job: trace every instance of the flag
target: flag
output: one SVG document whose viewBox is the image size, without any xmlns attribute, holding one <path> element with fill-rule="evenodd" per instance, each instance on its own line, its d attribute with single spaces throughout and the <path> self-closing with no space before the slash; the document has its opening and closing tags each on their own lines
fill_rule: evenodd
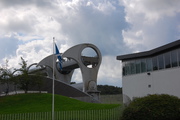
<svg viewBox="0 0 180 120">
<path fill-rule="evenodd" d="M 58 48 L 55 42 L 55 53 L 56 51 L 55 56 L 56 54 L 58 61 L 59 59 L 59 65 L 61 71 L 62 69 L 62 63 L 61 65 L 62 61 L 62 58 Z"/>
</svg>

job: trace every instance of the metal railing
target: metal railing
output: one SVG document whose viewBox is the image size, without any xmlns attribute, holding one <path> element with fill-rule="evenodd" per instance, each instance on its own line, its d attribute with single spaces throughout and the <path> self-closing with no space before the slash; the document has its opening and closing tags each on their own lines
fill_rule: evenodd
<svg viewBox="0 0 180 120">
<path fill-rule="evenodd" d="M 120 119 L 121 111 L 122 108 L 121 107 L 117 107 L 117 108 L 110 109 L 96 110 L 88 110 L 70 111 L 56 111 L 54 116 L 55 120 L 118 120 Z M 34 113 L 26 113 L 8 114 L 0 114 L 0 120 L 52 120 L 52 112 L 36 112 Z"/>
</svg>

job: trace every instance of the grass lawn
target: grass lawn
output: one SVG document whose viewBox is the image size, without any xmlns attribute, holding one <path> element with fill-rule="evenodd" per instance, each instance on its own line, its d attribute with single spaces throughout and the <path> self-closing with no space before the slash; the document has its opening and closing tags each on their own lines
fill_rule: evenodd
<svg viewBox="0 0 180 120">
<path fill-rule="evenodd" d="M 36 93 L 32 94 L 28 93 L 30 94 L 21 94 L 9 96 L 0 97 L 0 114 L 20 113 L 41 112 L 48 112 L 52 110 L 52 94 L 42 93 Z M 106 104 L 88 103 L 80 101 L 74 99 L 59 95 L 55 95 L 55 111 L 63 111 L 82 110 L 90 110 L 107 109 L 111 109 L 120 106 L 120 104 Z"/>
</svg>

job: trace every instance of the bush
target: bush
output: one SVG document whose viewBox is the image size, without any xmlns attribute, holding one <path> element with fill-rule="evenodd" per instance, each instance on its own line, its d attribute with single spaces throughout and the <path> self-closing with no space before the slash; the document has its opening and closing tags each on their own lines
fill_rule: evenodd
<svg viewBox="0 0 180 120">
<path fill-rule="evenodd" d="M 168 94 L 163 94 L 159 95 L 155 94 L 156 95 L 149 95 L 145 97 L 139 98 L 135 98 L 124 110 L 122 114 L 122 120 L 180 120 L 180 99 L 174 96 L 166 95 Z"/>
</svg>

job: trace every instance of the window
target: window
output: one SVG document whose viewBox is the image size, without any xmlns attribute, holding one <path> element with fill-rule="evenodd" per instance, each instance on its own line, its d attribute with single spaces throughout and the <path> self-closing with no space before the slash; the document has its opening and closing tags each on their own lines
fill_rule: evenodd
<svg viewBox="0 0 180 120">
<path fill-rule="evenodd" d="M 140 60 L 136 60 L 136 73 L 140 73 L 141 71 L 141 61 Z"/>
<path fill-rule="evenodd" d="M 147 58 L 146 61 L 147 65 L 146 63 L 147 67 L 147 72 L 152 71 L 152 59 L 151 58 Z"/>
<path fill-rule="evenodd" d="M 146 72 L 146 59 L 142 59 L 141 62 L 141 70 L 142 74 L 144 72 Z"/>
<path fill-rule="evenodd" d="M 130 62 L 131 74 L 135 74 L 136 72 L 135 62 L 133 61 Z"/>
<path fill-rule="evenodd" d="M 171 68 L 171 59 L 170 52 L 164 54 L 165 67 L 166 68 Z"/>
<path fill-rule="evenodd" d="M 153 66 L 153 70 L 158 70 L 157 57 L 153 57 L 152 60 Z"/>
<path fill-rule="evenodd" d="M 180 49 L 178 49 L 178 64 L 180 67 Z"/>
<path fill-rule="evenodd" d="M 158 56 L 158 61 L 159 69 L 164 69 L 164 63 L 163 54 L 162 54 Z"/>
<path fill-rule="evenodd" d="M 177 50 L 175 50 L 171 52 L 171 55 L 172 67 L 177 67 L 178 65 L 178 59 Z"/>
<path fill-rule="evenodd" d="M 125 63 L 124 61 L 122 64 L 122 73 L 124 77 L 126 74 Z"/>
<path fill-rule="evenodd" d="M 125 68 L 126 70 L 126 75 L 130 75 L 131 74 L 130 67 L 130 66 L 129 62 L 126 62 Z"/>
<path fill-rule="evenodd" d="M 129 75 L 142 73 L 146 72 L 159 70 L 164 69 L 172 68 L 173 67 L 178 67 L 176 66 L 180 65 L 180 49 L 178 49 L 168 52 L 155 56 L 154 56 L 151 58 L 145 58 L 123 62 L 122 67 L 123 70 L 122 71 L 123 76 Z"/>
</svg>

